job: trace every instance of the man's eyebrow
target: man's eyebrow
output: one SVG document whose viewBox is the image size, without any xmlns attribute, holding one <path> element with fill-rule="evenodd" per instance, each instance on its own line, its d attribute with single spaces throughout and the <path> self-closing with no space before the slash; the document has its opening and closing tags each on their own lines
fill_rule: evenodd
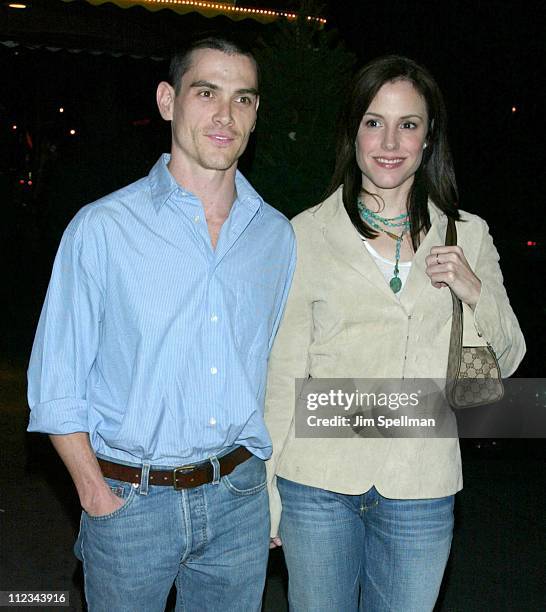
<svg viewBox="0 0 546 612">
<path fill-rule="evenodd" d="M 219 86 L 211 82 L 204 80 L 199 80 L 192 82 L 190 87 L 195 88 L 205 87 L 209 89 L 215 90 L 219 90 L 220 88 Z M 257 88 L 241 88 L 235 91 L 236 94 L 248 94 L 253 95 L 257 97 L 259 95 Z"/>
<path fill-rule="evenodd" d="M 191 87 L 206 87 L 210 89 L 216 90 L 220 88 L 216 84 L 203 80 L 199 80 L 197 81 L 192 82 Z"/>
<path fill-rule="evenodd" d="M 241 88 L 243 89 L 239 89 L 234 93 L 241 94 L 248 94 L 253 95 L 257 97 L 259 94 L 258 90 L 255 88 Z"/>
</svg>

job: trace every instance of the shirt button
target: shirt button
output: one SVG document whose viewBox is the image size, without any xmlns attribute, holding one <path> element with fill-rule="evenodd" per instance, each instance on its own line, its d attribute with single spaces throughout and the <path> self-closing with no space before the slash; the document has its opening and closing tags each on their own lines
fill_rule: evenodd
<svg viewBox="0 0 546 612">
<path fill-rule="evenodd" d="M 210 319 L 212 323 L 213 322 L 217 322 L 218 320 L 218 316 L 214 314 L 213 314 Z"/>
<path fill-rule="evenodd" d="M 214 417 L 211 417 L 209 420 L 209 424 L 212 426 L 216 425 L 217 421 Z"/>
<path fill-rule="evenodd" d="M 196 223 L 200 221 L 200 217 L 198 215 L 194 217 L 194 220 Z"/>
<path fill-rule="evenodd" d="M 211 367 L 210 371 L 213 375 L 217 374 L 218 371 L 216 367 Z"/>
</svg>

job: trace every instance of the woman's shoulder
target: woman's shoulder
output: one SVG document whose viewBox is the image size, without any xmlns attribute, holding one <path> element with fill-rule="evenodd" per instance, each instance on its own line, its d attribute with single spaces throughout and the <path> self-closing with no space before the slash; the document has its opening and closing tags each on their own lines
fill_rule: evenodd
<svg viewBox="0 0 546 612">
<path fill-rule="evenodd" d="M 460 220 L 457 224 L 457 231 L 463 241 L 480 241 L 489 234 L 489 227 L 486 221 L 478 215 L 464 210 L 459 210 Z"/>
<path fill-rule="evenodd" d="M 488 224 L 483 218 L 476 214 L 462 209 L 458 209 L 459 217 L 457 224 L 457 230 L 465 233 L 470 232 L 481 232 L 488 229 Z M 446 223 L 446 214 L 433 202 L 429 199 L 429 212 L 432 223 L 437 219 L 442 223 Z"/>
<path fill-rule="evenodd" d="M 487 225 L 484 219 L 478 215 L 465 210 L 459 209 L 460 222 L 461 221 L 465 223 L 477 224 L 482 226 Z"/>
<path fill-rule="evenodd" d="M 340 206 L 343 206 L 342 199 L 342 186 L 336 190 L 336 191 L 321 202 L 308 208 L 291 219 L 291 222 L 296 232 L 305 230 L 312 231 L 320 228 L 327 223 L 338 213 Z"/>
<path fill-rule="evenodd" d="M 459 221 L 465 223 L 477 224 L 482 225 L 486 224 L 485 220 L 476 214 L 470 212 L 462 209 L 458 209 L 459 217 Z M 428 202 L 429 214 L 432 222 L 436 219 L 445 219 L 447 215 L 436 203 L 429 199 Z"/>
</svg>

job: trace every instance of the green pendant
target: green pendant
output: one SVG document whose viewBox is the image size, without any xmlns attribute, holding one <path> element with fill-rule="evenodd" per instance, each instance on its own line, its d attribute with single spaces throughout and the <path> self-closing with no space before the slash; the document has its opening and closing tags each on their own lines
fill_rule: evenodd
<svg viewBox="0 0 546 612">
<path fill-rule="evenodd" d="M 400 290 L 402 286 L 402 282 L 400 278 L 398 277 L 392 277 L 390 281 L 389 285 L 391 289 L 394 293 L 398 293 Z"/>
</svg>

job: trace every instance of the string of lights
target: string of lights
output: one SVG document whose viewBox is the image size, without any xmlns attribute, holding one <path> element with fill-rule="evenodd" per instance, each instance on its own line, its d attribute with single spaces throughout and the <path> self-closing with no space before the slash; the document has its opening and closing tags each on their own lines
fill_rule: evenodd
<svg viewBox="0 0 546 612">
<path fill-rule="evenodd" d="M 278 10 L 239 6 L 217 2 L 189 0 L 87 0 L 90 4 L 99 5 L 110 1 L 123 8 L 128 8 L 132 6 L 139 5 L 152 10 L 158 10 L 165 8 L 180 12 L 189 12 L 190 10 L 205 11 L 213 11 L 237 19 L 249 17 L 263 21 L 272 21 L 280 18 L 284 18 L 290 20 L 296 20 L 299 16 L 293 12 L 287 12 Z M 326 24 L 327 20 L 321 17 L 311 16 L 306 16 L 307 21 L 314 21 L 322 25 Z M 73 0 L 63 0 L 69 2 Z"/>
</svg>

